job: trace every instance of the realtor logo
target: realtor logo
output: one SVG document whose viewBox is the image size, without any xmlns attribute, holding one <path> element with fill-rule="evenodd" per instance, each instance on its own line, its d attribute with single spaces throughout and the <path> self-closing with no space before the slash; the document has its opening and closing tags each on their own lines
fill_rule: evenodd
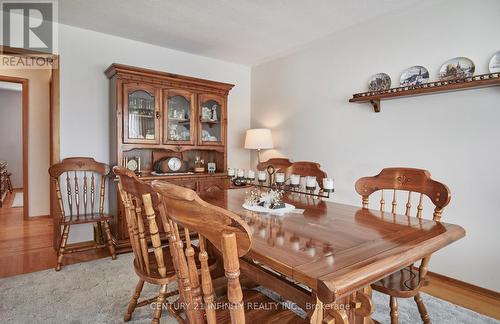
<svg viewBox="0 0 500 324">
<path fill-rule="evenodd" d="M 56 1 L 30 1 L 1 1 L 2 19 L 2 45 L 48 53 L 54 53 L 54 34 L 55 16 L 57 5 Z"/>
</svg>

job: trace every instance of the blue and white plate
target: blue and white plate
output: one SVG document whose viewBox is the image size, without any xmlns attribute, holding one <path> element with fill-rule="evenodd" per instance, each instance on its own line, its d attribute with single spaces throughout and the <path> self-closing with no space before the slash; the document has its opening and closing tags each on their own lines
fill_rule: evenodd
<svg viewBox="0 0 500 324">
<path fill-rule="evenodd" d="M 400 86 L 414 86 L 424 84 L 422 83 L 427 83 L 429 79 L 429 73 L 427 69 L 425 67 L 421 66 L 413 66 L 403 71 L 400 78 Z"/>
<path fill-rule="evenodd" d="M 499 73 L 500 71 L 500 51 L 496 53 L 495 53 L 491 59 L 489 63 L 489 69 L 490 73 Z"/>
</svg>

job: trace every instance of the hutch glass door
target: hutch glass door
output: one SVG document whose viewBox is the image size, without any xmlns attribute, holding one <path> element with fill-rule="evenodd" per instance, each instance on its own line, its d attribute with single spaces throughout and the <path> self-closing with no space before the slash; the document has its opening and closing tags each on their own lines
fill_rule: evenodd
<svg viewBox="0 0 500 324">
<path fill-rule="evenodd" d="M 224 99 L 218 96 L 205 94 L 199 96 L 199 115 L 200 120 L 199 133 L 199 145 L 219 145 L 223 144 L 225 133 L 224 120 L 225 122 L 225 112 Z"/>
<path fill-rule="evenodd" d="M 165 118 L 164 135 L 164 142 L 167 144 L 185 144 L 189 145 L 194 144 L 194 139 L 195 135 L 193 122 L 194 118 L 193 94 L 186 91 L 174 90 L 168 90 L 164 97 L 166 101 L 164 105 L 166 109 L 164 114 Z"/>
<path fill-rule="evenodd" d="M 124 143 L 159 143 L 159 121 L 160 115 L 158 101 L 158 91 L 152 86 L 141 84 L 125 84 L 124 116 Z"/>
</svg>

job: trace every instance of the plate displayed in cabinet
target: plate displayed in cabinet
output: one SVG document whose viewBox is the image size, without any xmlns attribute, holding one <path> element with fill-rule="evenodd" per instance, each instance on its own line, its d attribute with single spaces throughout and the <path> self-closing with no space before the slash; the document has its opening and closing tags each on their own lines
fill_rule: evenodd
<svg viewBox="0 0 500 324">
<path fill-rule="evenodd" d="M 439 77 L 441 81 L 460 79 L 468 77 L 473 76 L 475 70 L 475 66 L 473 62 L 469 58 L 463 57 L 456 57 L 445 62 L 440 69 L 439 73 Z"/>
<path fill-rule="evenodd" d="M 489 63 L 489 69 L 490 73 L 496 73 L 500 72 L 500 51 L 496 53 L 495 53 L 491 59 Z"/>
<path fill-rule="evenodd" d="M 429 79 L 429 73 L 427 69 L 425 67 L 421 66 L 413 66 L 403 71 L 400 78 L 400 86 L 411 86 L 420 85 L 424 83 L 427 83 Z"/>
<path fill-rule="evenodd" d="M 368 86 L 368 90 L 371 91 L 377 91 L 386 90 L 390 88 L 391 84 L 391 78 L 385 73 L 377 73 L 370 78 Z"/>
</svg>

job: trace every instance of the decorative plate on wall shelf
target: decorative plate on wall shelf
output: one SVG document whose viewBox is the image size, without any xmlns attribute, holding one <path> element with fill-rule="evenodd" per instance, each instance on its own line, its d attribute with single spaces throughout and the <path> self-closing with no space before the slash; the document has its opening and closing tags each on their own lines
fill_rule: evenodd
<svg viewBox="0 0 500 324">
<path fill-rule="evenodd" d="M 420 85 L 424 83 L 427 83 L 429 79 L 429 73 L 427 69 L 425 67 L 421 66 L 413 66 L 403 71 L 400 78 L 400 86 L 411 86 Z"/>
<path fill-rule="evenodd" d="M 496 73 L 500 72 L 500 51 L 496 53 L 495 53 L 491 59 L 489 63 L 489 69 L 490 73 Z"/>
<path fill-rule="evenodd" d="M 473 62 L 469 58 L 463 57 L 456 57 L 445 62 L 440 69 L 439 74 L 440 80 L 446 81 L 447 80 L 462 79 L 468 77 L 473 76 L 475 70 L 475 66 Z"/>
<path fill-rule="evenodd" d="M 390 88 L 391 84 L 391 78 L 385 73 L 377 73 L 370 78 L 368 86 L 368 90 L 371 91 L 377 91 L 386 90 Z"/>
</svg>

